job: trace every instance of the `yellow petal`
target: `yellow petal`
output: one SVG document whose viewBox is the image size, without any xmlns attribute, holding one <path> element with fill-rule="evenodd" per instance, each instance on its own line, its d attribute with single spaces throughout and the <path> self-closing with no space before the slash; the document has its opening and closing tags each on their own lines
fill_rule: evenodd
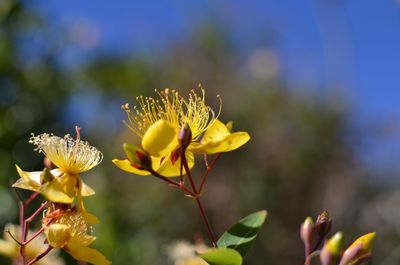
<svg viewBox="0 0 400 265">
<path fill-rule="evenodd" d="M 22 170 L 17 164 L 16 167 L 17 171 L 21 178 L 34 181 L 35 182 L 38 184 L 40 184 L 40 176 L 42 173 L 42 171 L 27 172 Z"/>
<path fill-rule="evenodd" d="M 47 239 L 50 245 L 55 248 L 61 248 L 65 246 L 71 238 L 72 236 L 71 228 L 67 225 L 61 224 L 51 224 L 50 226 L 45 229 L 45 234 L 46 232 Z"/>
<path fill-rule="evenodd" d="M 96 239 L 96 237 L 88 235 L 82 235 L 77 238 L 73 238 L 69 241 L 71 242 L 74 243 L 72 242 L 77 242 L 82 245 L 87 246 L 93 243 Z"/>
<path fill-rule="evenodd" d="M 72 197 L 67 195 L 64 190 L 63 186 L 61 185 L 57 179 L 53 179 L 53 180 L 42 185 L 38 191 L 44 196 L 46 197 L 46 199 L 52 202 L 69 204 L 73 202 L 74 198 L 72 195 Z"/>
<path fill-rule="evenodd" d="M 196 153 L 207 154 L 213 154 L 227 152 L 232 151 L 240 147 L 249 141 L 250 137 L 248 133 L 246 132 L 236 132 L 229 135 L 222 140 L 217 142 L 209 142 L 205 144 L 201 145 L 194 145 L 190 150 Z"/>
<path fill-rule="evenodd" d="M 95 194 L 95 191 L 89 186 L 83 182 L 80 176 L 81 175 L 76 175 L 78 182 L 79 191 L 82 196 L 91 196 Z"/>
<path fill-rule="evenodd" d="M 211 126 L 207 129 L 201 141 L 202 144 L 205 144 L 209 142 L 217 142 L 221 141 L 230 134 L 230 130 L 220 121 L 219 120 L 215 120 Z"/>
<path fill-rule="evenodd" d="M 156 172 L 166 177 L 171 177 L 180 176 L 180 169 L 181 161 L 180 157 L 173 165 L 169 155 L 168 157 L 164 159 L 158 169 L 156 169 Z M 189 168 L 192 168 L 194 165 L 194 156 L 192 152 L 188 151 L 186 153 L 186 157 L 188 164 Z M 184 173 L 182 174 L 186 174 L 184 168 L 183 168 L 182 172 Z"/>
<path fill-rule="evenodd" d="M 87 222 L 91 224 L 95 224 L 99 223 L 99 219 L 94 215 L 88 212 L 85 207 L 83 201 L 83 199 L 80 193 L 78 193 L 77 198 L 77 205 L 76 203 L 77 208 L 81 213 Z"/>
<path fill-rule="evenodd" d="M 142 145 L 143 149 L 153 156 L 159 157 L 163 157 L 169 154 L 178 144 L 177 130 L 168 122 L 164 120 L 160 119 L 149 127 L 144 135 L 142 139 Z"/>
<path fill-rule="evenodd" d="M 76 196 L 77 191 L 78 177 L 77 175 L 72 175 L 65 173 L 63 173 L 58 179 L 58 180 L 63 188 L 65 193 L 69 196 L 72 197 Z"/>
<path fill-rule="evenodd" d="M 131 173 L 144 176 L 149 175 L 151 174 L 149 172 L 144 170 L 140 170 L 132 166 L 130 161 L 126 159 L 125 160 L 113 159 L 112 161 L 116 166 L 125 171 Z"/>
<path fill-rule="evenodd" d="M 16 247 L 17 245 L 10 242 L 6 241 L 0 239 L 0 255 L 11 258 L 14 258 L 19 254 Z"/>
<path fill-rule="evenodd" d="M 107 260 L 105 256 L 97 250 L 94 249 L 83 245 L 78 243 L 79 242 L 72 241 L 70 242 L 69 242 L 65 249 L 71 256 L 77 260 L 82 261 L 83 261 L 96 265 L 109 265 L 112 263 L 108 260 Z"/>
<path fill-rule="evenodd" d="M 40 177 L 42 173 L 41 171 L 29 172 L 24 171 L 16 165 L 17 171 L 21 178 L 16 182 L 13 185 L 13 187 L 35 191 L 37 191 L 40 187 Z"/>
<path fill-rule="evenodd" d="M 40 186 L 34 183 L 32 183 L 32 181 L 28 179 L 20 178 L 12 185 L 12 187 L 17 188 L 34 191 L 38 191 L 40 187 Z"/>
<path fill-rule="evenodd" d="M 90 196 L 95 195 L 95 191 L 89 186 L 84 182 L 82 181 L 81 191 L 81 195 L 84 196 Z"/>
</svg>

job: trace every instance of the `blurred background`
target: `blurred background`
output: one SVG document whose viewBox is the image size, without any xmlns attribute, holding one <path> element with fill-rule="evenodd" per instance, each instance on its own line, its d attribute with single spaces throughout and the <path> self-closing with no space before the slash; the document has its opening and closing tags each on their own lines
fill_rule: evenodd
<svg viewBox="0 0 400 265">
<path fill-rule="evenodd" d="M 245 215 L 263 208 L 268 209 L 269 217 L 247 259 L 249 265 L 273 265 L 300 264 L 303 260 L 303 247 L 299 237 L 299 224 L 309 215 L 315 217 L 326 208 L 333 216 L 333 230 L 344 230 L 348 240 L 371 231 L 377 231 L 378 236 L 372 264 L 400 264 L 400 188 L 399 184 L 400 134 L 400 73 L 400 2 L 395 0 L 375 1 L 371 0 L 231 1 L 92 1 L 0 0 L 0 227 L 18 220 L 18 210 L 9 185 L 18 178 L 14 164 L 28 171 L 42 170 L 42 155 L 36 153 L 28 142 L 31 133 L 74 134 L 74 125 L 82 127 L 82 137 L 104 153 L 104 163 L 82 177 L 96 190 L 97 196 L 87 199 L 88 208 L 99 216 L 102 222 L 94 228 L 97 239 L 95 246 L 117 265 L 136 264 L 173 264 L 168 258 L 169 246 L 180 240 L 208 239 L 194 202 L 156 179 L 129 175 L 114 167 L 110 160 L 123 157 L 122 143 L 137 143 L 137 137 L 122 124 L 125 114 L 119 107 L 127 101 L 133 105 L 137 95 L 153 95 L 153 89 L 176 88 L 184 94 L 201 83 L 206 90 L 208 103 L 212 106 L 218 105 L 217 94 L 221 95 L 223 102 L 221 120 L 234 120 L 234 129 L 248 131 L 253 139 L 245 146 L 221 157 L 207 184 L 203 199 L 206 210 L 218 235 Z M 0 259 L 0 264 L 12 264 L 5 259 Z M 76 264 L 66 256 L 67 264 Z"/>
</svg>

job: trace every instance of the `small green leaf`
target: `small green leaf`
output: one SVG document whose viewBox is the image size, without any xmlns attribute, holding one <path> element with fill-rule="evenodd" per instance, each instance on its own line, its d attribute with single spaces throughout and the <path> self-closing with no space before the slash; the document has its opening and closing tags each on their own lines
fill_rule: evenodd
<svg viewBox="0 0 400 265">
<path fill-rule="evenodd" d="M 255 239 L 257 235 L 260 228 L 265 221 L 267 216 L 267 211 L 263 210 L 251 214 L 241 220 L 222 235 L 219 239 L 217 243 L 218 247 L 223 248 L 229 248 L 234 249 L 239 252 L 242 257 L 245 257 L 251 245 Z"/>
<path fill-rule="evenodd" d="M 241 265 L 242 263 L 242 258 L 240 254 L 235 250 L 227 248 L 215 248 L 203 253 L 200 253 L 199 256 L 205 260 L 205 261 L 211 265 Z"/>
</svg>

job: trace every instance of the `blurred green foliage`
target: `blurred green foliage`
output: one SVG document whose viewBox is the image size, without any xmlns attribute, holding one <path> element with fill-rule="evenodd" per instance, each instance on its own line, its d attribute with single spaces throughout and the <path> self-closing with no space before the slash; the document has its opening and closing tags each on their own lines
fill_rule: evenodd
<svg viewBox="0 0 400 265">
<path fill-rule="evenodd" d="M 31 133 L 53 132 L 60 135 L 73 132 L 73 122 L 88 114 L 87 123 L 81 123 L 83 138 L 104 152 L 104 163 L 84 178 L 97 192 L 96 198 L 88 198 L 88 208 L 100 216 L 102 223 L 94 228 L 98 239 L 96 244 L 116 265 L 135 264 L 167 264 L 167 246 L 180 239 L 192 240 L 206 235 L 193 202 L 182 194 L 153 178 L 128 175 L 113 167 L 110 159 L 123 156 L 122 143 L 137 141 L 134 134 L 125 128 L 120 121 L 123 113 L 119 108 L 125 101 L 134 104 L 136 95 L 150 95 L 153 89 L 167 87 L 181 89 L 196 88 L 200 82 L 206 90 L 208 101 L 213 106 L 218 104 L 216 95 L 221 94 L 223 102 L 222 121 L 234 120 L 234 129 L 250 131 L 252 138 L 249 144 L 235 152 L 222 156 L 207 184 L 204 195 L 204 205 L 219 236 L 241 217 L 262 208 L 268 209 L 269 217 L 248 257 L 248 264 L 256 265 L 301 263 L 303 248 L 298 235 L 299 225 L 307 215 L 316 215 L 324 209 L 330 210 L 336 226 L 351 236 L 372 228 L 362 225 L 362 206 L 376 198 L 379 189 L 361 178 L 365 173 L 363 165 L 356 159 L 353 139 L 357 139 L 357 133 L 353 131 L 349 120 L 345 101 L 338 99 L 323 99 L 287 88 L 277 76 L 266 81 L 251 77 L 225 29 L 211 23 L 193 32 L 192 38 L 184 42 L 177 42 L 156 54 L 143 54 L 126 52 L 122 55 L 100 53 L 73 68 L 64 68 L 59 59 L 64 51 L 70 48 L 62 27 L 54 29 L 48 18 L 31 10 L 23 1 L 8 0 L 0 2 L 0 202 L 0 227 L 17 219 L 17 206 L 13 200 L 10 184 L 17 176 L 14 166 L 17 162 L 24 170 L 38 170 L 42 169 L 41 158 L 27 142 Z M 382 237 L 377 244 L 376 261 L 388 254 L 398 238 L 397 234 L 390 230 L 382 233 Z M 99 113 L 89 108 L 95 95 L 100 101 Z M 86 95 L 83 103 L 72 100 Z M 120 115 L 107 117 L 109 111 Z M 0 264 L 7 264 L 5 260 L 0 259 Z"/>
</svg>

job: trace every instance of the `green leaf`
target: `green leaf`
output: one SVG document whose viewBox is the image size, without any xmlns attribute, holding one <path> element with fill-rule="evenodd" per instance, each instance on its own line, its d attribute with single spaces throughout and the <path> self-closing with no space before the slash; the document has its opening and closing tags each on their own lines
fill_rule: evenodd
<svg viewBox="0 0 400 265">
<path fill-rule="evenodd" d="M 263 210 L 251 214 L 241 220 L 222 235 L 219 239 L 217 243 L 218 247 L 223 248 L 229 248 L 234 249 L 241 254 L 242 257 L 245 257 L 251 245 L 254 241 L 257 235 L 260 228 L 266 220 L 267 214 L 267 210 Z"/>
<path fill-rule="evenodd" d="M 211 265 L 241 265 L 242 263 L 242 258 L 240 254 L 235 250 L 227 248 L 215 248 L 203 253 L 200 253 L 199 256 L 205 260 L 205 261 Z"/>
</svg>

